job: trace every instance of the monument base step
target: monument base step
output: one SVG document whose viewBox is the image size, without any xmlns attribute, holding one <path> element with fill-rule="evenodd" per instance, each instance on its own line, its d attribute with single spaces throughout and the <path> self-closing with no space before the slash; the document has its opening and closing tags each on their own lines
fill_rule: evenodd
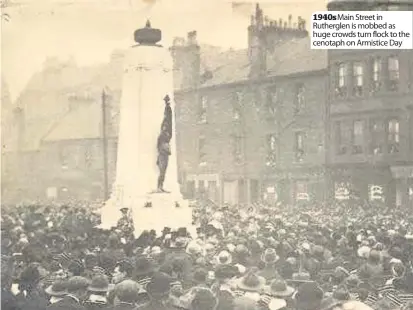
<svg viewBox="0 0 413 310">
<path fill-rule="evenodd" d="M 192 223 L 192 208 L 189 207 L 188 201 L 181 199 L 177 199 L 175 195 L 164 193 L 153 193 L 146 198 L 136 202 L 131 209 L 131 215 L 133 219 L 135 228 L 135 237 L 137 237 L 145 230 L 154 230 L 160 235 L 164 227 L 170 227 L 173 231 L 181 227 L 186 227 L 193 237 L 196 233 L 196 227 Z M 119 207 L 113 200 L 109 200 L 101 210 L 101 223 L 100 227 L 104 229 L 109 229 L 115 226 L 120 218 L 121 214 Z"/>
</svg>

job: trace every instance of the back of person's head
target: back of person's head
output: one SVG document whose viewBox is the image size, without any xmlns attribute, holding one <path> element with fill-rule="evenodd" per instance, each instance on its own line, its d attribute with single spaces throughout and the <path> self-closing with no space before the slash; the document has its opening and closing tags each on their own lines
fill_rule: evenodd
<svg viewBox="0 0 413 310">
<path fill-rule="evenodd" d="M 191 303 L 191 310 L 213 310 L 217 308 L 218 302 L 217 298 L 214 295 L 211 290 L 199 288 L 194 292 L 194 296 Z"/>
<path fill-rule="evenodd" d="M 139 294 L 139 286 L 135 281 L 129 280 L 125 280 L 115 286 L 115 295 L 116 297 L 120 302 L 135 303 L 138 301 Z"/>
</svg>

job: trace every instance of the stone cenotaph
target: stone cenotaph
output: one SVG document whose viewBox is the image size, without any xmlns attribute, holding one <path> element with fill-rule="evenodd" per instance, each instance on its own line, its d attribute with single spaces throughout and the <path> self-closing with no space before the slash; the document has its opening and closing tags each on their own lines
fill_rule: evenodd
<svg viewBox="0 0 413 310">
<path fill-rule="evenodd" d="M 181 227 L 192 227 L 192 211 L 188 204 L 182 197 L 178 180 L 173 85 L 172 57 L 168 49 L 159 44 L 162 37 L 161 30 L 152 28 L 149 20 L 145 27 L 135 31 L 134 36 L 136 45 L 130 47 L 125 57 L 121 99 L 120 104 L 120 116 L 116 171 L 116 175 L 110 199 L 105 204 L 101 210 L 102 228 L 109 228 L 115 226 L 121 215 L 120 208 L 128 208 L 135 225 L 135 235 L 145 230 L 155 229 L 159 233 L 165 226 L 174 229 Z"/>
</svg>

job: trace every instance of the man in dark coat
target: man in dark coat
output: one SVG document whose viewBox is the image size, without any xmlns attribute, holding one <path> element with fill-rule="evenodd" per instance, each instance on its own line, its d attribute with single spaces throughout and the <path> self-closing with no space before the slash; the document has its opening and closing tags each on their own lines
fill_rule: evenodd
<svg viewBox="0 0 413 310">
<path fill-rule="evenodd" d="M 47 307 L 48 310 L 87 310 L 83 305 L 83 301 L 87 299 L 86 298 L 88 293 L 87 289 L 89 285 L 89 282 L 86 278 L 78 276 L 73 276 L 75 277 L 70 278 L 67 285 L 67 290 L 68 294 L 61 300 Z"/>
</svg>

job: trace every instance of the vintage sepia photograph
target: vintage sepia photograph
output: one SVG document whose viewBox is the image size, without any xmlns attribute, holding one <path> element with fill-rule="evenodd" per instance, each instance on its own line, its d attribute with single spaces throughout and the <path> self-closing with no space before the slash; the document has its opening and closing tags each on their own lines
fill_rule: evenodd
<svg viewBox="0 0 413 310">
<path fill-rule="evenodd" d="M 339 48 L 335 40 L 326 49 L 315 46 L 314 35 L 320 47 L 328 37 L 343 37 L 344 25 L 325 33 L 337 12 L 350 18 L 354 12 L 378 15 L 382 11 L 413 13 L 413 0 L 1 0 L 1 310 L 413 310 L 413 50 L 402 46 L 412 33 L 401 31 L 391 50 L 379 38 L 361 48 Z"/>
</svg>

